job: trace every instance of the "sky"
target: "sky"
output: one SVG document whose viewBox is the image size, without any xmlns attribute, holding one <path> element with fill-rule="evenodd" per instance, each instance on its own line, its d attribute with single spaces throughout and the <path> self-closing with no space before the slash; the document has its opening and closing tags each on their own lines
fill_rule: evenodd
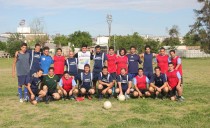
<svg viewBox="0 0 210 128">
<path fill-rule="evenodd" d="M 48 33 L 52 35 L 59 33 L 62 34 L 67 35 L 79 30 L 89 32 L 93 37 L 101 35 L 108 35 L 108 25 L 106 19 L 107 14 L 111 14 L 113 19 L 111 26 L 112 26 L 111 34 L 122 35 L 132 34 L 133 32 L 137 32 L 142 35 L 167 36 L 167 29 L 171 28 L 174 25 L 178 25 L 181 36 L 185 35 L 189 30 L 189 25 L 193 24 L 195 20 L 195 15 L 192 9 L 198 9 L 202 6 L 195 0 L 0 0 L 0 33 L 11 32 L 15 32 L 21 19 L 25 19 L 28 26 L 36 19 L 41 19 L 42 23 L 44 27 L 44 32 Z"/>
</svg>

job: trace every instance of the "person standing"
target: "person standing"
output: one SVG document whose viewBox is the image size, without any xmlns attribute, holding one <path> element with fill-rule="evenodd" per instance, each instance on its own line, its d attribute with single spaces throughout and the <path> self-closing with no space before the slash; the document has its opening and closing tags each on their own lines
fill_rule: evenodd
<svg viewBox="0 0 210 128">
<path fill-rule="evenodd" d="M 165 53 L 165 49 L 166 48 L 162 47 L 161 46 L 160 51 L 158 55 L 156 55 L 156 59 L 158 67 L 160 67 L 161 73 L 166 73 L 168 70 L 168 62 L 169 56 Z"/>
<path fill-rule="evenodd" d="M 54 62 L 54 73 L 60 78 L 61 78 L 64 72 L 65 62 L 65 58 L 66 57 L 62 56 L 62 50 L 63 49 L 59 48 L 56 50 L 56 54 L 53 58 Z"/>
</svg>

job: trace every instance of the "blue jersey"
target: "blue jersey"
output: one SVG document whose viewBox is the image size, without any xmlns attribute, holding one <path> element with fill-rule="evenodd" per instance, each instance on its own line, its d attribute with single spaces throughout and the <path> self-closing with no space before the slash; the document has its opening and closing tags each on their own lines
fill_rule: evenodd
<svg viewBox="0 0 210 128">
<path fill-rule="evenodd" d="M 161 87 L 163 84 L 164 86 L 164 84 L 166 81 L 166 75 L 161 73 L 160 76 L 158 76 L 155 74 L 153 74 L 150 80 L 150 83 L 154 83 L 156 85 L 154 86 Z"/>
<path fill-rule="evenodd" d="M 101 72 L 102 70 L 103 65 L 104 67 L 104 63 L 107 59 L 106 54 L 102 52 L 98 53 L 95 53 L 97 54 L 93 56 L 94 65 L 93 68 L 93 72 Z"/>
<path fill-rule="evenodd" d="M 93 78 L 92 73 L 85 74 L 84 72 L 81 72 L 81 74 L 78 74 L 79 81 L 80 79 L 82 82 L 81 87 L 89 88 L 92 87 L 92 80 Z"/>
<path fill-rule="evenodd" d="M 144 58 L 143 69 L 145 73 L 148 72 L 154 73 L 153 72 L 153 53 L 147 54 L 148 53 L 144 53 Z"/>
<path fill-rule="evenodd" d="M 139 56 L 140 55 L 134 54 L 129 54 L 127 55 L 128 59 L 128 73 L 134 74 L 132 73 L 138 73 L 139 64 L 143 63 L 142 62 Z"/>
<path fill-rule="evenodd" d="M 69 58 L 67 59 L 66 59 L 65 63 L 67 71 L 68 71 L 70 75 L 72 75 L 76 76 L 78 73 L 78 65 L 77 67 L 78 63 L 77 58 Z"/>
<path fill-rule="evenodd" d="M 128 76 L 130 75 L 118 75 L 117 78 L 117 82 L 120 82 L 121 84 L 121 86 L 128 86 L 129 81 L 132 81 L 131 77 Z"/>
<path fill-rule="evenodd" d="M 48 70 L 50 67 L 52 63 L 53 65 L 53 61 L 51 56 L 42 55 L 40 59 L 40 66 L 43 71 L 44 71 L 43 74 L 48 74 Z"/>
<path fill-rule="evenodd" d="M 32 76 L 29 83 L 32 85 L 30 87 L 33 92 L 37 92 L 39 88 L 39 84 L 41 83 L 41 79 L 37 77 Z"/>
<path fill-rule="evenodd" d="M 40 68 L 40 64 L 41 52 L 35 52 L 34 50 L 30 50 L 29 52 L 30 56 L 30 69 L 32 72 L 33 73 L 37 72 L 41 67 Z"/>
<path fill-rule="evenodd" d="M 98 78 L 98 80 L 100 80 L 105 83 L 109 83 L 113 82 L 113 79 L 111 75 L 109 74 L 105 75 L 101 72 Z"/>
</svg>

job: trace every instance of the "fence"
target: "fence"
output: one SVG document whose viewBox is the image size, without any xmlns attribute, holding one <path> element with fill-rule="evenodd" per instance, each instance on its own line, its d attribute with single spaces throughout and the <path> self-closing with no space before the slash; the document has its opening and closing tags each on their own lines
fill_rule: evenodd
<svg viewBox="0 0 210 128">
<path fill-rule="evenodd" d="M 205 52 L 198 50 L 176 50 L 176 54 L 181 57 L 192 58 L 201 58 L 210 57 L 210 54 L 206 54 Z M 167 54 L 169 51 L 170 50 L 167 50 Z"/>
</svg>

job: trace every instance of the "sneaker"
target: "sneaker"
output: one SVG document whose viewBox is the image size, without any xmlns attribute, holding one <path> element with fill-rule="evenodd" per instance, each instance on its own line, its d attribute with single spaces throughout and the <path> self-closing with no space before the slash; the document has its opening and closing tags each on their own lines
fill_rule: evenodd
<svg viewBox="0 0 210 128">
<path fill-rule="evenodd" d="M 24 99 L 25 102 L 28 102 L 29 101 L 29 97 L 27 95 Z"/>
<path fill-rule="evenodd" d="M 70 100 L 75 100 L 77 98 L 74 96 L 70 96 Z"/>
<path fill-rule="evenodd" d="M 125 98 L 126 100 L 130 99 L 130 96 L 125 93 Z"/>
<path fill-rule="evenodd" d="M 103 99 L 103 95 L 101 94 L 99 94 L 99 100 L 102 100 Z"/>
<path fill-rule="evenodd" d="M 51 98 L 50 96 L 46 96 L 45 103 L 48 104 L 49 104 L 49 102 Z"/>
<path fill-rule="evenodd" d="M 184 101 L 182 98 L 178 98 L 177 101 L 182 102 Z"/>
<path fill-rule="evenodd" d="M 20 99 L 19 102 L 22 103 L 23 103 L 23 99 Z"/>
<path fill-rule="evenodd" d="M 36 97 L 36 101 L 39 102 L 42 100 L 38 97 Z"/>
<path fill-rule="evenodd" d="M 181 99 L 185 100 L 186 99 L 182 96 L 181 95 Z"/>
</svg>

